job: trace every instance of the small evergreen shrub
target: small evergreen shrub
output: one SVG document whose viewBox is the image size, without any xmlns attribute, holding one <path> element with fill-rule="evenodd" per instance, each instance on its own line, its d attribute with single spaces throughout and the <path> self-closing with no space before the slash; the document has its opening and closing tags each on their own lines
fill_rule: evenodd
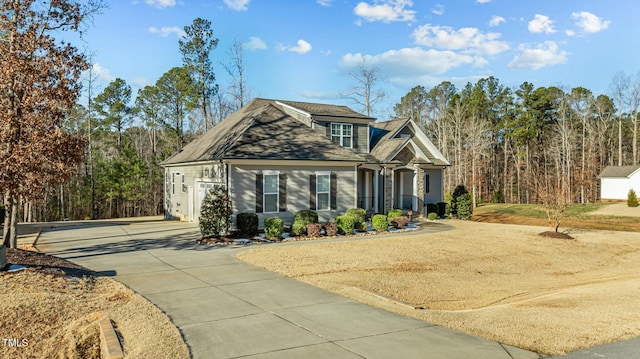
<svg viewBox="0 0 640 359">
<path fill-rule="evenodd" d="M 391 220 L 396 217 L 402 216 L 402 210 L 400 209 L 392 209 L 388 211 L 387 216 L 389 222 L 388 223 L 390 226 L 391 224 Z"/>
<path fill-rule="evenodd" d="M 316 223 L 318 222 L 318 215 L 316 211 L 310 210 L 302 210 L 294 213 L 294 222 L 291 229 L 291 234 L 295 236 L 299 236 L 305 234 L 307 234 L 306 229 L 307 224 Z"/>
<path fill-rule="evenodd" d="M 458 219 L 469 220 L 472 216 L 472 211 L 473 211 L 471 194 L 469 192 L 458 197 L 457 204 L 457 215 Z"/>
<path fill-rule="evenodd" d="M 282 219 L 276 217 L 273 217 L 265 219 L 264 228 L 265 238 L 272 240 L 280 239 L 284 231 L 284 223 Z"/>
<path fill-rule="evenodd" d="M 359 222 L 354 225 L 355 229 L 361 232 L 365 232 L 368 231 L 368 226 L 367 222 Z"/>
<path fill-rule="evenodd" d="M 317 223 L 311 223 L 306 225 L 306 230 L 308 238 L 309 237 L 315 238 L 321 236 L 321 225 Z"/>
<path fill-rule="evenodd" d="M 438 213 L 438 205 L 434 203 L 428 203 L 426 204 L 427 210 L 427 215 L 430 213 Z"/>
<path fill-rule="evenodd" d="M 336 236 L 337 234 L 337 227 L 335 223 L 333 222 L 327 222 L 325 225 L 325 234 L 328 236 Z"/>
<path fill-rule="evenodd" d="M 353 233 L 355 222 L 354 218 L 350 216 L 344 215 L 340 215 L 342 216 L 337 216 L 335 220 L 336 225 L 340 234 L 348 234 L 346 235 L 353 234 Z"/>
<path fill-rule="evenodd" d="M 247 236 L 252 237 L 258 235 L 258 215 L 255 213 L 250 213 L 247 212 L 243 213 L 239 213 L 236 217 L 236 223 L 238 230 L 240 236 Z"/>
<path fill-rule="evenodd" d="M 345 215 L 352 216 L 358 223 L 365 222 L 366 218 L 366 210 L 362 208 L 349 208 L 345 213 Z"/>
<path fill-rule="evenodd" d="M 436 220 L 438 218 L 438 214 L 436 213 L 431 212 L 430 214 L 429 212 L 427 216 L 429 220 Z"/>
<path fill-rule="evenodd" d="M 377 214 L 373 216 L 372 221 L 372 225 L 376 232 L 383 232 L 388 230 L 389 223 L 388 222 L 387 216 L 383 214 Z"/>
<path fill-rule="evenodd" d="M 303 210 L 296 212 L 294 215 L 294 222 L 297 221 L 301 221 L 307 223 L 318 223 L 318 215 L 316 211 L 312 210 Z"/>
<path fill-rule="evenodd" d="M 404 229 L 406 225 L 407 225 L 409 221 L 408 217 L 404 216 L 400 216 L 392 219 L 392 222 L 395 228 L 402 229 Z"/>
<path fill-rule="evenodd" d="M 219 238 L 226 235 L 231 224 L 232 208 L 232 204 L 225 187 L 223 186 L 219 186 L 208 191 L 201 206 L 199 221 L 200 230 L 203 238 L 210 237 L 214 237 Z"/>
<path fill-rule="evenodd" d="M 638 207 L 639 204 L 636 192 L 632 189 L 630 189 L 628 193 L 627 203 L 628 207 Z"/>
</svg>

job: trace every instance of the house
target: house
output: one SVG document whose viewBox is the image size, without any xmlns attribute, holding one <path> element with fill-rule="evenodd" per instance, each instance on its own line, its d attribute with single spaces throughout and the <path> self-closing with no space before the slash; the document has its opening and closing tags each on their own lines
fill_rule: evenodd
<svg viewBox="0 0 640 359">
<path fill-rule="evenodd" d="M 600 196 L 601 200 L 626 200 L 630 189 L 634 189 L 637 194 L 640 194 L 640 165 L 634 165 L 632 166 L 609 166 L 605 168 L 599 176 L 601 180 Z"/>
<path fill-rule="evenodd" d="M 162 163 L 165 173 L 165 217 L 197 222 L 201 204 L 208 190 L 217 186 L 227 186 L 233 205 L 234 214 L 245 212 L 258 213 L 261 228 L 265 218 L 276 216 L 291 224 L 295 212 L 307 209 L 316 210 L 321 222 L 333 219 L 350 208 L 364 208 L 370 213 L 384 213 L 394 207 L 421 213 L 425 204 L 443 201 L 443 170 L 450 164 L 411 119 L 381 122 L 342 106 L 257 98 L 187 145 Z"/>
</svg>

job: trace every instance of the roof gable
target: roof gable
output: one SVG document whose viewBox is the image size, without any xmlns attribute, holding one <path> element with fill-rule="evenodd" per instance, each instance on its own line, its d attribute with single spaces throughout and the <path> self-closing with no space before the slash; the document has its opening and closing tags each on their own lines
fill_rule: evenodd
<svg viewBox="0 0 640 359">
<path fill-rule="evenodd" d="M 636 172 L 640 171 L 640 165 L 632 165 L 630 166 L 607 166 L 601 173 L 599 177 L 601 178 L 608 177 L 614 177 L 621 178 L 626 177 L 631 178 Z"/>
</svg>

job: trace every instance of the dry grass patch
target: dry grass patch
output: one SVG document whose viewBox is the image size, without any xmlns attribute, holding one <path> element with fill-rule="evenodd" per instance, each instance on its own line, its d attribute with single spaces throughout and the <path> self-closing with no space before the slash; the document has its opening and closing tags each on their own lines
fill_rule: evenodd
<svg viewBox="0 0 640 359">
<path fill-rule="evenodd" d="M 91 276 L 89 272 L 67 262 L 48 256 L 17 250 L 8 252 L 11 263 L 19 263 L 14 259 L 19 258 L 43 266 L 12 273 L 2 272 L 0 276 L 0 291 L 2 295 L 0 302 L 0 337 L 25 340 L 26 346 L 12 347 L 0 343 L 0 358 L 100 358 L 98 320 L 105 316 L 112 320 L 120 337 L 126 358 L 189 358 L 189 351 L 178 330 L 158 308 L 120 283 L 108 278 Z"/>
<path fill-rule="evenodd" d="M 542 228 L 536 227 L 455 221 L 450 221 L 456 230 L 438 233 L 365 239 L 354 241 L 271 247 L 252 249 L 237 254 L 239 259 L 369 304 L 500 342 L 547 354 L 558 354 L 603 343 L 640 336 L 640 314 L 637 310 L 640 293 L 640 276 L 637 272 L 637 265 L 640 261 L 640 233 L 585 230 L 571 234 L 577 240 L 565 240 L 539 237 Z M 394 298 L 426 310 L 413 310 L 381 301 L 363 290 Z"/>
</svg>

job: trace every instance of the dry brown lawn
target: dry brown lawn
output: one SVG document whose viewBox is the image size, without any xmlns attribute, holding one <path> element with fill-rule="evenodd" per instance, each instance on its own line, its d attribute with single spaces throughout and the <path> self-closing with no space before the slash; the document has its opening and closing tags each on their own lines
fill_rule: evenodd
<svg viewBox="0 0 640 359">
<path fill-rule="evenodd" d="M 180 333 L 164 313 L 148 301 L 121 284 L 109 278 L 91 276 L 72 264 L 53 257 L 41 255 L 33 256 L 18 250 L 14 256 L 29 261 L 33 258 L 43 267 L 33 267 L 14 273 L 0 272 L 0 338 L 17 339 L 26 346 L 11 347 L 0 341 L 0 358 L 99 358 L 99 333 L 98 322 L 103 316 L 111 319 L 120 337 L 126 358 L 189 358 L 189 351 Z"/>
<path fill-rule="evenodd" d="M 431 234 L 400 235 L 338 242 L 320 242 L 249 249 L 238 254 L 239 259 L 368 304 L 471 334 L 545 354 L 561 354 L 577 349 L 640 336 L 640 233 L 582 230 L 571 233 L 575 240 L 544 238 L 537 235 L 548 228 L 458 221 L 447 221 L 455 230 Z M 382 300 L 376 294 L 425 309 L 414 309 Z"/>
</svg>

